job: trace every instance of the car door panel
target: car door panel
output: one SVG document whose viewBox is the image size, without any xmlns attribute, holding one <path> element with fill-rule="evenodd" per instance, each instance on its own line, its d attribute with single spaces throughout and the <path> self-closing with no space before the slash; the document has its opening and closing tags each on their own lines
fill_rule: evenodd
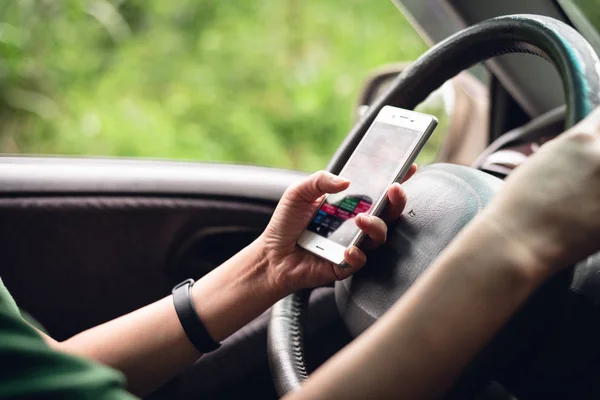
<svg viewBox="0 0 600 400">
<path fill-rule="evenodd" d="M 276 203 L 287 186 L 303 175 L 296 172 L 254 167 L 162 162 L 28 158 L 0 158 L 0 238 L 4 248 L 0 274 L 21 307 L 33 315 L 60 341 L 80 331 L 138 308 L 168 294 L 175 282 L 188 277 L 199 277 L 222 262 L 255 238 L 267 224 Z"/>
</svg>

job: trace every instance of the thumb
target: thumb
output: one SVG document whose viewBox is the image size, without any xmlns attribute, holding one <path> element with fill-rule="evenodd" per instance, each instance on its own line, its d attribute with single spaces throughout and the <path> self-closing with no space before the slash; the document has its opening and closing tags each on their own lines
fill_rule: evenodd
<svg viewBox="0 0 600 400">
<path fill-rule="evenodd" d="M 344 178 L 339 177 L 331 173 L 324 171 L 320 171 L 315 173 L 293 186 L 286 192 L 285 197 L 292 201 L 300 201 L 310 203 L 312 203 L 325 194 L 333 193 L 337 193 L 349 187 L 350 181 Z"/>
</svg>

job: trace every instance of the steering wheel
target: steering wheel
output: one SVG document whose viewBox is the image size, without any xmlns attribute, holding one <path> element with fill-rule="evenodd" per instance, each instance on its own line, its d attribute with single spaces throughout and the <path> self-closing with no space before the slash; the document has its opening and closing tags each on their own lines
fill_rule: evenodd
<svg viewBox="0 0 600 400">
<path fill-rule="evenodd" d="M 357 274 L 335 284 L 335 297 L 339 312 L 350 333 L 356 337 L 373 323 L 394 304 L 466 224 L 483 208 L 502 185 L 502 180 L 475 169 L 451 164 L 435 164 L 424 168 L 404 185 L 409 200 L 402 218 L 390 229 L 387 243 L 369 255 L 367 265 Z M 510 15 L 491 19 L 470 27 L 446 39 L 424 53 L 411 67 L 396 78 L 391 87 L 369 110 L 350 132 L 330 162 L 328 169 L 335 174 L 339 172 L 381 109 L 386 105 L 412 109 L 446 81 L 466 68 L 495 56 L 510 53 L 527 53 L 543 57 L 554 65 L 562 80 L 567 107 L 565 129 L 570 127 L 588 115 L 600 102 L 600 61 L 591 46 L 576 30 L 561 22 L 548 17 L 533 15 Z M 559 294 L 568 289 L 573 277 L 571 271 L 554 277 L 535 294 L 488 347 L 473 361 L 472 368 L 467 368 L 454 390 L 456 396 L 473 395 L 496 376 L 498 365 L 508 366 L 533 338 L 552 307 L 559 301 Z M 309 291 L 305 290 L 283 299 L 274 306 L 270 320 L 268 336 L 268 352 L 273 380 L 279 396 L 296 389 L 308 377 L 304 354 L 304 323 Z M 584 287 L 595 270 L 589 267 L 577 275 L 577 283 Z"/>
</svg>

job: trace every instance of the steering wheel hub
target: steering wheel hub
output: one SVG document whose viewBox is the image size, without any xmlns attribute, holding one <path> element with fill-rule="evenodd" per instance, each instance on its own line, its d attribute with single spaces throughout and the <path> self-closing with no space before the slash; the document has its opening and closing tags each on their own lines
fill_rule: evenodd
<svg viewBox="0 0 600 400">
<path fill-rule="evenodd" d="M 436 164 L 424 168 L 408 181 L 404 185 L 408 200 L 403 217 L 392 227 L 386 244 L 377 250 L 369 254 L 368 266 L 353 276 L 336 284 L 336 300 L 341 316 L 352 335 L 356 336 L 367 328 L 387 311 L 428 267 L 437 256 L 468 222 L 483 208 L 502 185 L 501 180 L 483 172 L 466 167 L 449 164 Z"/>
</svg>

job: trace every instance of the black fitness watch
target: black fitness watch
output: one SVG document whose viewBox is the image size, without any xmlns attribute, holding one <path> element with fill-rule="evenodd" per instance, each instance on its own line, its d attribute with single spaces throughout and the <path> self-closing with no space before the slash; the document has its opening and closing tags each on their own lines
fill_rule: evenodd
<svg viewBox="0 0 600 400">
<path fill-rule="evenodd" d="M 210 335 L 196 312 L 191 295 L 191 288 L 194 283 L 194 279 L 188 279 L 176 285 L 172 290 L 173 301 L 176 312 L 183 329 L 191 343 L 202 353 L 205 354 L 220 348 L 220 343 L 216 342 Z"/>
</svg>

